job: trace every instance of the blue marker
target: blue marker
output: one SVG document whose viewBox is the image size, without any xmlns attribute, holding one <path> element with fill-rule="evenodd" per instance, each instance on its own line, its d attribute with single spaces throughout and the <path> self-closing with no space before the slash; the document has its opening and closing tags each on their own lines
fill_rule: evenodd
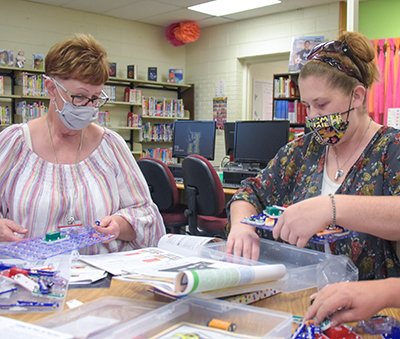
<svg viewBox="0 0 400 339">
<path fill-rule="evenodd" d="M 309 326 L 308 324 L 307 331 L 307 337 L 310 339 L 315 339 L 314 333 L 315 327 L 315 325 L 314 324 L 310 324 Z"/>
<path fill-rule="evenodd" d="M 291 339 L 295 339 L 299 338 L 303 331 L 306 326 L 306 325 L 303 321 L 303 324 L 302 322 L 291 337 Z"/>
<path fill-rule="evenodd" d="M 100 221 L 96 220 L 98 221 L 95 221 L 95 225 L 98 226 L 100 226 Z"/>
<path fill-rule="evenodd" d="M 11 288 L 11 289 L 0 291 L 0 294 L 3 294 L 12 292 L 17 291 L 17 288 Z"/>
</svg>

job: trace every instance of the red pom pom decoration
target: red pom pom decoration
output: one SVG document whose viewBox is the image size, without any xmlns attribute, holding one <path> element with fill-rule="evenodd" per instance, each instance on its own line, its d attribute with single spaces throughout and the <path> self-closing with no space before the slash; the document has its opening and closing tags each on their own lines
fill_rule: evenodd
<svg viewBox="0 0 400 339">
<path fill-rule="evenodd" d="M 190 22 L 186 23 L 180 23 L 179 27 L 175 28 L 174 31 L 175 37 L 179 40 L 184 42 L 185 43 L 193 42 L 197 40 L 199 37 L 201 33 L 199 27 L 196 23 Z"/>
<path fill-rule="evenodd" d="M 185 43 L 183 41 L 179 40 L 175 37 L 174 30 L 181 25 L 179 23 L 175 23 L 170 25 L 166 28 L 166 35 L 167 39 L 171 42 L 172 45 L 176 47 L 185 45 Z"/>
<path fill-rule="evenodd" d="M 169 25 L 166 29 L 166 36 L 173 46 L 181 46 L 187 43 L 196 41 L 199 37 L 201 33 L 198 24 L 191 22 L 186 23 L 176 23 Z"/>
</svg>

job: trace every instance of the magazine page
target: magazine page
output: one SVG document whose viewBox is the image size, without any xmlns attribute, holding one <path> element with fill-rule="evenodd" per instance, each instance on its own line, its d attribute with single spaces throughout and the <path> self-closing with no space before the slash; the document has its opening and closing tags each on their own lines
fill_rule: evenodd
<svg viewBox="0 0 400 339">
<path fill-rule="evenodd" d="M 282 264 L 277 264 L 275 265 L 243 266 L 236 265 L 230 268 L 214 269 L 193 270 L 182 272 L 175 278 L 175 292 L 186 295 L 187 294 L 215 290 L 219 289 L 252 284 L 263 283 L 280 279 L 286 274 L 286 267 Z"/>
<path fill-rule="evenodd" d="M 202 247 L 207 244 L 214 243 L 225 243 L 225 241 L 221 239 L 212 237 L 198 236 L 185 235 L 179 234 L 166 234 L 159 240 L 158 247 L 165 250 L 178 254 L 186 256 L 198 256 Z"/>
<path fill-rule="evenodd" d="M 225 289 L 232 287 L 250 285 L 247 291 L 254 291 L 260 286 L 254 287 L 257 285 L 280 279 L 286 274 L 286 268 L 283 264 L 248 266 L 210 260 L 192 257 L 183 259 L 178 262 L 165 264 L 160 270 L 149 269 L 143 270 L 136 270 L 137 274 L 121 276 L 117 279 L 128 281 L 136 281 L 146 283 L 154 287 L 171 295 L 180 296 L 195 293 Z M 230 295 L 223 293 L 220 295 Z"/>
<path fill-rule="evenodd" d="M 104 270 L 114 275 L 130 274 L 134 272 L 138 269 L 145 268 L 145 269 L 152 268 L 157 269 L 165 264 L 172 263 L 185 257 L 197 256 L 202 247 L 206 244 L 217 242 L 225 243 L 222 239 L 207 237 L 172 234 L 167 234 L 162 237 L 158 244 L 158 248 L 145 248 L 131 251 L 91 255 L 80 255 L 79 259 L 91 265 Z"/>
<path fill-rule="evenodd" d="M 149 269 L 153 267 L 157 268 L 158 267 L 171 262 L 175 262 L 183 258 L 183 256 L 158 248 L 145 248 L 136 250 L 123 252 L 101 254 L 97 255 L 80 255 L 79 259 L 91 265 L 104 270 L 114 275 L 130 274 L 134 272 L 138 269 Z"/>
</svg>

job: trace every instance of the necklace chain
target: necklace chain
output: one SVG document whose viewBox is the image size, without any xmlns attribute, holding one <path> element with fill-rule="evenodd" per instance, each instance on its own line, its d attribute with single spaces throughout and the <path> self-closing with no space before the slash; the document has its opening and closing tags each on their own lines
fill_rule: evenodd
<svg viewBox="0 0 400 339">
<path fill-rule="evenodd" d="M 56 156 L 54 145 L 52 138 L 49 124 L 47 116 L 46 117 L 47 126 L 50 140 L 50 142 L 54 158 L 56 164 L 58 164 L 58 162 Z M 79 145 L 78 152 L 76 160 L 76 163 L 78 163 L 80 158 L 81 151 L 83 140 L 83 135 L 84 131 L 82 129 L 81 134 L 80 143 Z"/>
<path fill-rule="evenodd" d="M 56 156 L 54 145 L 52 138 L 49 124 L 47 116 L 46 115 L 46 120 L 49 134 L 50 142 L 54 158 L 56 164 L 58 164 L 58 162 Z M 76 160 L 76 163 L 78 163 L 80 158 L 80 156 L 83 140 L 83 135 L 84 131 L 82 129 L 81 133 L 81 137 L 78 152 Z M 75 218 L 71 215 L 71 216 L 66 219 L 67 225 L 71 225 L 75 223 L 76 222 L 80 222 L 75 220 Z M 75 199 L 75 194 L 76 196 L 77 190 L 75 184 L 75 182 L 73 187 L 74 189 L 73 199 Z M 77 169 L 79 168 L 78 166 Z"/>
<path fill-rule="evenodd" d="M 344 173 L 342 169 L 347 163 L 355 153 L 362 141 L 366 134 L 369 129 L 372 120 L 371 118 L 367 127 L 359 141 L 354 149 L 354 151 L 347 159 L 342 165 L 340 168 L 339 165 L 336 148 L 334 146 L 333 148 L 335 153 L 335 157 L 338 170 L 336 171 L 334 179 L 335 179 L 335 181 L 342 176 L 343 176 Z"/>
</svg>

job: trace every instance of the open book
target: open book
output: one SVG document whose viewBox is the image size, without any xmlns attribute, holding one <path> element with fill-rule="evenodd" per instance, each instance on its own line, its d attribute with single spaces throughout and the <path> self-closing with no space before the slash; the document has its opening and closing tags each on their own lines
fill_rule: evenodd
<svg viewBox="0 0 400 339">
<path fill-rule="evenodd" d="M 254 262 L 250 265 L 240 264 L 224 261 L 220 261 L 200 256 L 201 250 L 208 243 L 222 241 L 221 239 L 207 237 L 167 234 L 161 238 L 157 248 L 146 248 L 127 252 L 123 252 L 100 255 L 80 256 L 80 259 L 92 265 L 106 270 L 115 275 L 119 275 L 118 279 L 145 283 L 170 296 L 182 296 L 194 293 L 209 293 L 210 297 L 216 298 L 259 290 L 265 287 L 266 283 L 282 278 L 286 272 L 286 267 L 282 264 L 268 265 Z"/>
</svg>

